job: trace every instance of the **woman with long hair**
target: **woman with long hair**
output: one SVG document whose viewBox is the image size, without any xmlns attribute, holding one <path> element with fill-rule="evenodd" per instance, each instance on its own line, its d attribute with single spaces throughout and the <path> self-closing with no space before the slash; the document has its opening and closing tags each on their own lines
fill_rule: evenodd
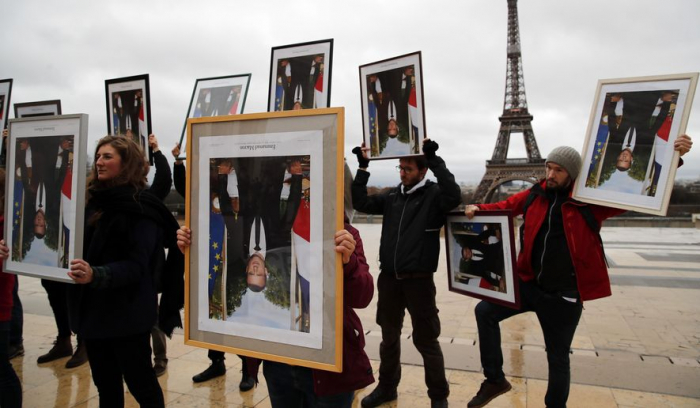
<svg viewBox="0 0 700 408">
<path fill-rule="evenodd" d="M 83 258 L 71 260 L 69 276 L 77 285 L 72 286 L 69 298 L 71 325 L 73 330 L 84 339 L 94 382 L 99 392 L 100 407 L 124 407 L 123 381 L 142 407 L 164 407 L 164 398 L 151 362 L 150 332 L 158 317 L 157 288 L 165 274 L 182 278 L 182 262 L 179 258 L 179 271 L 165 257 L 164 247 L 175 247 L 175 234 L 179 224 L 159 199 L 146 189 L 146 177 L 149 167 L 141 147 L 129 138 L 108 135 L 98 142 L 87 190 Z M 170 328 L 161 327 L 168 335 L 179 321 L 177 306 L 164 312 L 161 305 L 160 322 L 169 322 Z M 176 250 L 168 253 L 180 253 Z"/>
</svg>

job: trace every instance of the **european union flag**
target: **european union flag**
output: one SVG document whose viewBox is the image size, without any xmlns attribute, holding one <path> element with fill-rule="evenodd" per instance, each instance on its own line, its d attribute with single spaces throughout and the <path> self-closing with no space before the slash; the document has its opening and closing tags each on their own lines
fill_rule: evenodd
<svg viewBox="0 0 700 408">
<path fill-rule="evenodd" d="M 588 175 L 589 177 L 594 174 L 594 172 L 599 163 L 602 158 L 604 149 L 607 141 L 609 130 L 608 124 L 605 120 L 601 119 L 601 120 L 594 144 L 594 148 L 589 168 Z"/>
<path fill-rule="evenodd" d="M 282 111 L 282 105 L 284 97 L 284 89 L 282 85 L 281 80 L 278 78 L 275 91 L 275 96 L 274 111 Z"/>
<path fill-rule="evenodd" d="M 215 212 L 213 205 L 210 210 L 209 253 L 208 289 L 209 299 L 211 300 L 214 291 L 216 279 L 221 273 L 223 268 L 225 255 L 224 251 L 225 227 L 223 216 L 218 212 Z"/>
<path fill-rule="evenodd" d="M 368 114 L 370 134 L 370 146 L 373 146 L 378 143 L 376 140 L 378 135 L 377 112 L 377 108 L 372 98 L 370 96 L 368 107 Z"/>
<path fill-rule="evenodd" d="M 14 195 L 12 204 L 13 208 L 13 215 L 12 219 L 13 227 L 13 240 L 12 244 L 13 248 L 21 248 L 20 239 L 21 224 L 23 209 L 23 185 L 21 180 L 15 180 L 14 185 Z"/>
</svg>

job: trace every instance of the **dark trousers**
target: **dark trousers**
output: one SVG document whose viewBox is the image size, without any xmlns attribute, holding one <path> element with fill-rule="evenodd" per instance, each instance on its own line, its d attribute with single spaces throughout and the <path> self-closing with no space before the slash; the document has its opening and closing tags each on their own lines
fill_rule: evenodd
<svg viewBox="0 0 700 408">
<path fill-rule="evenodd" d="M 101 408 L 124 407 L 124 396 L 123 381 L 127 384 L 129 390 L 141 407 L 164 407 L 164 397 L 153 368 L 151 362 L 150 332 L 125 337 L 101 339 L 86 339 L 85 343 L 94 382 L 99 393 L 99 404 Z"/>
<path fill-rule="evenodd" d="M 354 391 L 350 391 L 328 396 L 317 396 L 314 391 L 314 387 L 312 370 L 308 368 L 267 361 L 263 361 L 263 373 L 266 381 L 272 407 L 279 408 L 351 408 L 354 397 Z"/>
<path fill-rule="evenodd" d="M 487 380 L 493 382 L 498 382 L 505 378 L 503 370 L 503 356 L 501 348 L 500 322 L 510 317 L 529 311 L 535 311 L 544 335 L 549 371 L 549 379 L 545 402 L 548 408 L 565 407 L 569 392 L 570 380 L 570 362 L 569 357 L 572 340 L 582 312 L 582 305 L 580 301 L 575 303 L 564 300 L 562 296 L 579 298 L 577 293 L 545 293 L 534 283 L 520 281 L 520 292 L 521 308 L 517 310 L 485 301 L 480 302 L 475 309 L 482 366 Z"/>
<path fill-rule="evenodd" d="M 221 351 L 213 350 L 209 349 L 211 350 L 208 350 L 208 358 L 212 361 L 225 360 L 225 353 Z"/>
<path fill-rule="evenodd" d="M 0 407 L 5 408 L 20 408 L 22 405 L 22 391 L 21 384 L 9 360 L 9 342 L 10 326 L 9 322 L 0 322 Z"/>
<path fill-rule="evenodd" d="M 165 333 L 155 324 L 151 330 L 151 336 L 153 348 L 154 364 L 159 364 L 163 366 L 166 366 L 168 362 L 167 355 L 167 342 Z"/>
<path fill-rule="evenodd" d="M 68 306 L 67 295 L 69 284 L 46 279 L 41 279 L 41 283 L 47 293 L 50 305 L 54 315 L 59 337 L 67 337 L 71 336 L 70 324 L 68 314 Z"/>
<path fill-rule="evenodd" d="M 18 295 L 18 286 L 19 276 L 16 277 L 13 292 L 13 306 L 11 314 L 11 319 L 9 339 L 11 345 L 17 345 L 23 343 L 23 309 L 21 301 Z"/>
<path fill-rule="evenodd" d="M 432 275 L 425 277 L 398 280 L 394 273 L 380 272 L 377 284 L 378 291 L 377 322 L 382 328 L 382 339 L 380 350 L 379 386 L 388 389 L 394 389 L 398 386 L 401 375 L 400 352 L 400 337 L 406 308 L 411 316 L 413 326 L 412 341 L 423 358 L 426 382 L 429 397 L 434 400 L 446 399 L 449 394 L 449 388 L 445 375 L 444 359 L 438 339 L 441 330 L 435 298 L 436 291 Z"/>
</svg>

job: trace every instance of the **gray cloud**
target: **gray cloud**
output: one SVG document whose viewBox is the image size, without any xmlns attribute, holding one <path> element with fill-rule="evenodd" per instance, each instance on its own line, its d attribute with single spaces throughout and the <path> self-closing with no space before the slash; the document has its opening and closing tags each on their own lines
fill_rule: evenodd
<svg viewBox="0 0 700 408">
<path fill-rule="evenodd" d="M 502 112 L 506 61 L 507 8 L 505 0 L 475 1 L 357 1 L 351 2 L 289 1 L 108 1 L 92 2 L 76 0 L 57 2 L 26 0 L 6 3 L 0 18 L 5 40 L 0 46 L 4 61 L 0 70 L 1 78 L 14 78 L 12 103 L 61 98 L 64 112 L 90 114 L 90 146 L 106 132 L 104 79 L 150 73 L 153 129 L 165 150 L 169 150 L 180 137 L 195 79 L 223 75 L 253 73 L 245 112 L 266 111 L 271 46 L 330 38 L 335 38 L 332 83 L 332 105 L 346 107 L 346 155 L 353 170 L 356 166 L 348 151 L 362 140 L 358 65 L 419 50 L 423 52 L 427 134 L 441 143 L 440 153 L 461 182 L 477 182 L 484 173 L 484 161 L 491 157 Z M 700 64 L 700 27 L 696 21 L 700 11 L 700 2 L 689 0 L 636 0 L 571 2 L 558 0 L 520 0 L 519 11 L 526 89 L 535 132 L 542 154 L 563 143 L 581 150 L 598 79 L 698 71 Z M 394 161 L 371 164 L 373 184 L 392 184 L 398 181 Z M 696 147 L 677 174 L 680 178 L 696 178 L 700 173 L 700 148 Z M 691 113 L 686 132 L 700 139 L 700 114 L 697 102 Z M 523 141 L 513 141 L 516 152 Z"/>
</svg>

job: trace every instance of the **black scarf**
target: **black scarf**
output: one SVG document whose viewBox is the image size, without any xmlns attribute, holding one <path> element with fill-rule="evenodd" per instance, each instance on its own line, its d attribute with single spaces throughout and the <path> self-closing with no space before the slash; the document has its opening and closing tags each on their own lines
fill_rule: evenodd
<svg viewBox="0 0 700 408">
<path fill-rule="evenodd" d="M 168 255 L 164 266 L 160 274 L 160 282 L 156 282 L 156 286 L 162 289 L 158 315 L 158 325 L 163 332 L 170 337 L 176 327 L 182 327 L 180 312 L 184 305 L 184 256 L 177 246 L 176 233 L 179 228 L 179 224 L 161 200 L 147 190 L 136 190 L 133 186 L 123 185 L 104 189 L 92 188 L 88 190 L 90 197 L 88 203 L 88 209 L 105 214 L 118 213 L 148 218 L 156 223 L 163 231 L 163 247 L 168 249 Z"/>
</svg>

